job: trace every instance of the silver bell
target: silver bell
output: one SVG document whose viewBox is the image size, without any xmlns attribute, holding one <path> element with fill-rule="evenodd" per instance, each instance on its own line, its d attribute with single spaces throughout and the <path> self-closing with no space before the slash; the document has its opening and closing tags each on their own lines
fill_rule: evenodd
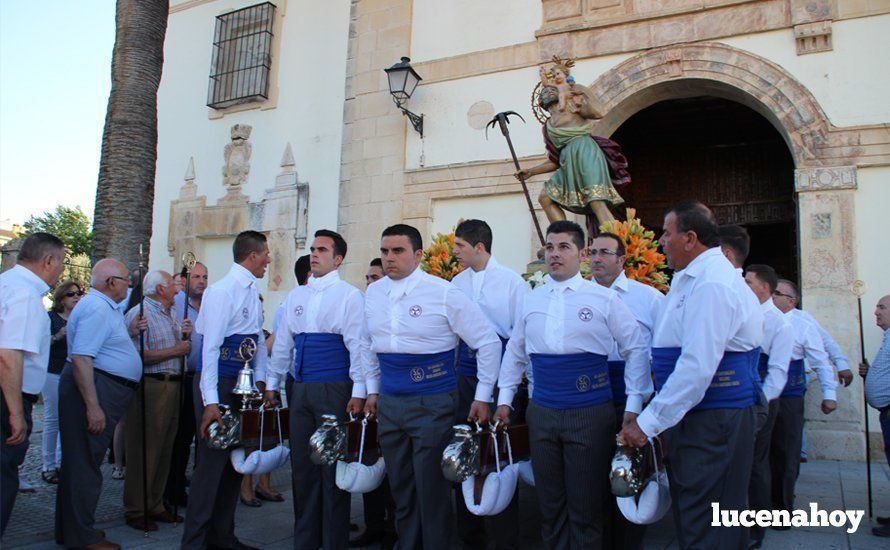
<svg viewBox="0 0 890 550">
<path fill-rule="evenodd" d="M 322 424 L 311 436 L 309 442 L 309 458 L 315 464 L 321 466 L 332 466 L 342 457 L 346 450 L 347 444 L 347 433 L 342 424 L 335 415 L 325 413 L 322 417 Z"/>
<path fill-rule="evenodd" d="M 611 490 L 614 495 L 620 497 L 628 497 L 638 495 L 654 475 L 653 460 L 653 449 L 651 444 L 647 443 L 643 448 L 632 448 L 619 445 L 611 463 L 610 480 Z"/>
<path fill-rule="evenodd" d="M 444 449 L 441 462 L 441 469 L 445 478 L 454 483 L 460 483 L 478 473 L 479 442 L 473 436 L 474 432 L 470 426 L 465 424 L 454 425 L 454 436 L 452 440 Z"/>
<path fill-rule="evenodd" d="M 225 450 L 240 444 L 240 415 L 236 415 L 232 412 L 231 408 L 224 405 L 218 405 L 222 416 L 223 428 L 220 428 L 218 422 L 213 422 L 209 425 L 208 430 L 207 446 L 212 449 L 217 450 Z"/>
<path fill-rule="evenodd" d="M 260 392 L 255 385 L 253 379 L 253 371 L 246 365 L 239 371 L 236 384 L 231 393 L 235 395 L 243 396 L 252 396 L 256 395 Z"/>
</svg>

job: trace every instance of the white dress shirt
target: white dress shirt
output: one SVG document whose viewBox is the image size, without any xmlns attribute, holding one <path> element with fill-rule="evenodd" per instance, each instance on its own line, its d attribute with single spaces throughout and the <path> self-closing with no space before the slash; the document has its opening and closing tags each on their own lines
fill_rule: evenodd
<svg viewBox="0 0 890 550">
<path fill-rule="evenodd" d="M 460 273 L 453 279 L 452 283 L 480 307 L 501 338 L 508 339 L 511 335 L 516 314 L 516 310 L 523 296 L 529 292 L 528 284 L 516 273 L 498 263 L 492 255 L 488 261 L 485 268 L 478 272 L 471 269 L 466 269 Z"/>
<path fill-rule="evenodd" d="M 674 369 L 661 389 L 637 419 L 638 425 L 647 436 L 652 437 L 675 425 L 695 406 L 702 400 L 726 351 L 745 352 L 759 347 L 763 339 L 763 316 L 759 301 L 732 265 L 723 255 L 719 247 L 713 247 L 699 255 L 684 269 L 674 274 L 670 290 L 661 304 L 653 333 L 652 348 L 679 347 L 682 351 Z"/>
<path fill-rule="evenodd" d="M 293 366 L 294 356 L 294 337 L 301 333 L 324 333 L 341 335 L 350 357 L 349 373 L 353 383 L 352 396 L 362 398 L 367 396 L 364 374 L 368 351 L 363 322 L 364 300 L 360 291 L 340 278 L 339 273 L 335 270 L 320 278 L 310 277 L 307 285 L 294 288 L 288 295 L 283 307 L 281 319 L 278 324 L 267 376 L 267 390 L 277 390 L 281 382 Z"/>
<path fill-rule="evenodd" d="M 802 310 L 797 310 L 797 314 L 813 324 L 819 333 L 822 341 L 824 350 L 826 351 L 831 361 L 839 371 L 850 370 L 848 359 L 834 339 L 809 312 Z"/>
<path fill-rule="evenodd" d="M 219 350 L 226 337 L 235 334 L 258 334 L 254 373 L 255 382 L 265 381 L 265 375 L 267 358 L 263 328 L 263 317 L 256 277 L 240 264 L 233 264 L 226 276 L 206 289 L 202 299 L 202 304 L 194 329 L 203 336 L 202 365 L 200 387 L 205 406 L 219 403 L 218 388 L 218 370 Z"/>
<path fill-rule="evenodd" d="M 22 392 L 35 395 L 40 393 L 43 388 L 48 367 L 50 344 L 50 320 L 42 302 L 42 297 L 49 290 L 49 286 L 31 270 L 21 265 L 16 265 L 0 275 L 0 348 L 21 351 L 23 355 Z"/>
<path fill-rule="evenodd" d="M 647 350 L 651 349 L 652 334 L 661 301 L 664 299 L 664 295 L 653 287 L 628 278 L 622 270 L 609 288 L 616 291 L 624 304 L 628 307 L 641 328 L 641 336 Z M 608 361 L 618 361 L 622 360 L 616 345 L 608 357 Z M 650 380 L 650 395 L 651 393 L 651 378 Z"/>
<path fill-rule="evenodd" d="M 460 338 L 477 351 L 478 379 L 475 400 L 490 402 L 497 378 L 501 346 L 496 331 L 477 305 L 451 283 L 423 272 L 419 267 L 412 274 L 398 281 L 386 277 L 368 286 L 365 297 L 365 318 L 370 339 L 370 358 L 365 378 L 369 394 L 379 393 L 380 371 L 375 353 L 426 354 L 440 353 L 455 349 Z"/>
<path fill-rule="evenodd" d="M 787 382 L 789 366 L 795 341 L 795 334 L 793 328 L 784 315 L 774 304 L 770 298 L 761 304 L 764 320 L 764 336 L 761 345 L 761 351 L 769 356 L 767 376 L 763 382 L 763 392 L 768 402 L 780 396 Z"/>
<path fill-rule="evenodd" d="M 837 400 L 836 391 L 837 383 L 835 374 L 823 345 L 822 340 L 816 325 L 807 320 L 806 316 L 801 315 L 801 310 L 793 309 L 784 314 L 793 327 L 795 334 L 795 342 L 791 355 L 791 360 L 806 359 L 808 366 L 817 374 L 823 395 L 823 400 Z"/>
<path fill-rule="evenodd" d="M 651 382 L 649 376 L 649 353 L 641 336 L 641 330 L 633 315 L 615 291 L 585 280 L 578 274 L 564 281 L 550 281 L 545 285 L 536 288 L 525 296 L 501 365 L 498 405 L 511 405 L 517 388 L 532 353 L 557 354 L 590 353 L 607 356 L 616 344 L 620 355 L 626 361 L 625 378 L 628 397 L 626 410 L 638 413 L 644 400 L 651 392 Z M 530 383 L 529 394 L 533 399 L 534 388 Z"/>
</svg>

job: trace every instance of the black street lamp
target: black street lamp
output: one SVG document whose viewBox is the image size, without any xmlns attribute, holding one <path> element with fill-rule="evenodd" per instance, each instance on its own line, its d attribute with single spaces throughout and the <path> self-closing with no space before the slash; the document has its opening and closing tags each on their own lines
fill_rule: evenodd
<svg viewBox="0 0 890 550">
<path fill-rule="evenodd" d="M 394 102 L 404 115 L 408 117 L 414 129 L 419 133 L 421 138 L 423 138 L 423 114 L 418 115 L 403 107 L 403 104 L 410 98 L 421 78 L 411 66 L 409 57 L 401 57 L 401 61 L 384 70 L 387 74 L 389 85 L 389 89 Z"/>
</svg>

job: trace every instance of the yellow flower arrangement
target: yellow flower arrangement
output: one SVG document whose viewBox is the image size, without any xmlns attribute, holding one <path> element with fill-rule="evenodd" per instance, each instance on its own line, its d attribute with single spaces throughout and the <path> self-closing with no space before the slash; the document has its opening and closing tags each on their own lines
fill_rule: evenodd
<svg viewBox="0 0 890 550">
<path fill-rule="evenodd" d="M 421 269 L 426 272 L 437 277 L 450 281 L 459 273 L 463 270 L 454 254 L 454 228 L 449 234 L 438 233 L 433 235 L 431 245 L 423 251 L 423 255 L 421 263 Z"/>
<path fill-rule="evenodd" d="M 627 219 L 623 221 L 615 220 L 603 223 L 600 227 L 600 231 L 613 233 L 621 237 L 625 245 L 626 253 L 625 273 L 627 277 L 651 286 L 662 292 L 668 292 L 668 275 L 664 271 L 667 267 L 665 263 L 665 256 L 658 251 L 658 245 L 653 231 L 646 229 L 635 215 L 635 209 L 629 207 L 626 211 Z"/>
</svg>

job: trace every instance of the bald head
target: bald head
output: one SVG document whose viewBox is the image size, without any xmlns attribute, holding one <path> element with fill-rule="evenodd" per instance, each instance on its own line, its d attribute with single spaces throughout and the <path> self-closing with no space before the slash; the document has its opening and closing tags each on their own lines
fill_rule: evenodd
<svg viewBox="0 0 890 550">
<path fill-rule="evenodd" d="M 890 295 L 884 295 L 878 302 L 875 310 L 876 324 L 883 330 L 890 329 Z"/>
<path fill-rule="evenodd" d="M 103 293 L 116 302 L 123 300 L 126 296 L 128 285 L 128 272 L 126 266 L 119 261 L 111 258 L 99 260 L 93 268 L 91 275 L 91 287 Z"/>
</svg>

